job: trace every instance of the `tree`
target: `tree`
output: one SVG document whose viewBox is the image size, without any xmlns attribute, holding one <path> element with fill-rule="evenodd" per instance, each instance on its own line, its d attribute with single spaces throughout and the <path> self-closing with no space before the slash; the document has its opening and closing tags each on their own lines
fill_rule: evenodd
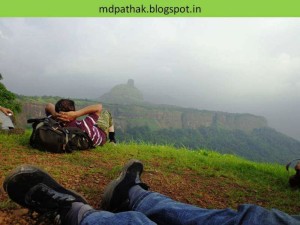
<svg viewBox="0 0 300 225">
<path fill-rule="evenodd" d="M 16 99 L 16 98 L 15 94 L 6 89 L 5 85 L 0 82 L 0 106 L 2 106 L 10 109 L 16 113 L 22 112 L 21 111 L 21 105 Z M 3 78 L 1 73 L 0 76 L 0 80 L 4 79 Z"/>
</svg>

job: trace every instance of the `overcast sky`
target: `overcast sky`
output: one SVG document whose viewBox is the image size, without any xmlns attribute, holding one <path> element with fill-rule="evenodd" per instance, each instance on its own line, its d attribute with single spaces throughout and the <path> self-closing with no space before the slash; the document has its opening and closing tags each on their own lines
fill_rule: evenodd
<svg viewBox="0 0 300 225">
<path fill-rule="evenodd" d="M 120 19 L 88 18 L 0 18 L 0 71 L 4 78 L 3 82 L 9 90 L 22 95 L 55 95 L 67 97 L 98 98 L 116 84 L 126 83 L 129 78 L 134 79 L 136 87 L 143 91 L 145 97 L 169 96 L 170 103 L 194 108 L 261 115 L 267 118 L 270 126 L 300 140 L 300 18 L 179 18 L 124 18 Z"/>
</svg>

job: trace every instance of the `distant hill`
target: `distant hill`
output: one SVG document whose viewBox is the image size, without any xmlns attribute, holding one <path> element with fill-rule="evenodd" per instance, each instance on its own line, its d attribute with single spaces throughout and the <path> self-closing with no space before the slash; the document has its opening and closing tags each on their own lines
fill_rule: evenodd
<svg viewBox="0 0 300 225">
<path fill-rule="evenodd" d="M 144 101 L 142 92 L 135 87 L 134 84 L 134 80 L 130 79 L 129 79 L 127 83 L 128 84 L 121 84 L 114 87 L 107 93 L 106 93 L 97 99 L 98 101 L 106 103 L 121 104 L 136 104 L 141 103 Z"/>
</svg>

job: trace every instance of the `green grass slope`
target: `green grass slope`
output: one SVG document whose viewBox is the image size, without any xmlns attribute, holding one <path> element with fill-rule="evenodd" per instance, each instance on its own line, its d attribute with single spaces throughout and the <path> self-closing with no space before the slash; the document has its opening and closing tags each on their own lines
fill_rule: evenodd
<svg viewBox="0 0 300 225">
<path fill-rule="evenodd" d="M 0 134 L 0 179 L 1 185 L 8 172 L 20 164 L 31 164 L 39 166 L 45 169 L 56 179 L 66 187 L 74 190 L 84 195 L 93 207 L 98 208 L 104 188 L 110 181 L 118 175 L 122 166 L 129 160 L 133 158 L 141 160 L 145 166 L 143 181 L 150 185 L 151 190 L 160 192 L 171 197 L 176 200 L 207 208 L 223 208 L 227 207 L 236 208 L 238 204 L 249 203 L 257 204 L 269 208 L 276 208 L 294 214 L 300 211 L 299 191 L 291 190 L 288 186 L 288 174 L 282 165 L 252 162 L 232 155 L 224 155 L 208 150 L 191 151 L 184 149 L 177 149 L 173 147 L 131 143 L 132 144 L 119 144 L 115 145 L 107 144 L 103 147 L 99 147 L 95 149 L 67 154 L 53 154 L 32 149 L 28 144 L 30 134 L 28 130 L 24 135 L 12 135 Z M 1 186 L 0 197 L 0 224 L 33 224 L 34 220 L 30 219 L 25 210 L 10 201 Z"/>
<path fill-rule="evenodd" d="M 124 141 L 124 142 L 133 140 L 137 142 L 140 141 L 150 143 L 169 145 L 177 147 L 186 147 L 190 149 L 195 149 L 204 148 L 213 150 L 223 154 L 232 154 L 240 156 L 252 161 L 261 162 L 273 162 L 284 164 L 293 159 L 299 158 L 300 152 L 300 142 L 281 133 L 271 128 L 264 127 L 266 128 L 255 129 L 251 132 L 246 132 L 239 130 L 229 130 L 213 128 L 207 128 L 203 127 L 196 129 L 164 129 L 156 131 L 152 131 L 149 127 L 143 127 L 131 128 L 124 132 L 120 131 L 117 131 L 118 139 Z"/>
</svg>

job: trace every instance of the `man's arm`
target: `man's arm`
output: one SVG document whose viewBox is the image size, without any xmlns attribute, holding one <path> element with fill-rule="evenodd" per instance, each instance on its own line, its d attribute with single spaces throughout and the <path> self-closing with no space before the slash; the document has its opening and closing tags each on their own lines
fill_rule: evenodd
<svg viewBox="0 0 300 225">
<path fill-rule="evenodd" d="M 13 115 L 13 111 L 7 108 L 0 106 L 0 111 L 1 111 L 7 116 L 12 116 Z"/>
<path fill-rule="evenodd" d="M 74 120 L 79 117 L 90 114 L 94 113 L 99 116 L 100 116 L 102 109 L 102 104 L 94 104 L 96 105 L 92 105 L 88 106 L 76 111 L 64 112 L 60 112 L 57 114 L 57 118 L 63 121 L 70 121 Z"/>
<path fill-rule="evenodd" d="M 48 116 L 50 115 L 55 118 L 58 116 L 55 110 L 55 105 L 51 103 L 48 103 L 45 108 L 46 115 Z"/>
</svg>

